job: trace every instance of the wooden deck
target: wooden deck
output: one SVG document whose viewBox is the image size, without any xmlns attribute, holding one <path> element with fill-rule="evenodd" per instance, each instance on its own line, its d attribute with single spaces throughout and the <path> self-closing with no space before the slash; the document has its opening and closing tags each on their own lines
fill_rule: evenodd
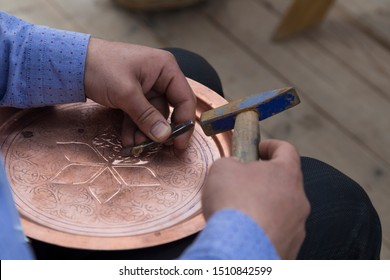
<svg viewBox="0 0 390 280">
<path fill-rule="evenodd" d="M 181 11 L 149 14 L 125 11 L 109 0 L 1 0 L 0 8 L 31 22 L 64 29 L 86 32 L 98 37 L 158 47 L 182 47 L 203 55 L 219 72 L 228 99 L 234 99 L 265 90 L 287 86 L 295 86 L 299 91 L 303 103 L 297 107 L 263 122 L 262 127 L 263 138 L 271 137 L 285 139 L 296 145 L 302 155 L 314 157 L 329 163 L 348 175 L 363 186 L 372 200 L 381 218 L 383 229 L 382 259 L 390 259 L 390 18 L 390 2 L 385 0 L 338 0 L 321 26 L 283 43 L 273 43 L 270 39 L 290 1 L 282 0 L 211 0 L 199 6 Z"/>
</svg>

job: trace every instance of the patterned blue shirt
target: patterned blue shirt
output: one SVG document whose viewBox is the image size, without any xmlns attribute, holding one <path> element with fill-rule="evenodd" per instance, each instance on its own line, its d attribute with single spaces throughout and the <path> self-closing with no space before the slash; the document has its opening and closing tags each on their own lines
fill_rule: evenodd
<svg viewBox="0 0 390 280">
<path fill-rule="evenodd" d="M 63 103 L 71 103 L 85 100 L 83 84 L 86 52 L 90 35 L 53 29 L 46 27 L 29 24 L 19 19 L 0 12 L 0 106 L 12 106 L 22 108 L 42 106 Z"/>
<path fill-rule="evenodd" d="M 0 106 L 10 106 L 24 108 L 85 101 L 84 86 L 84 71 L 89 35 L 59 30 L 37 25 L 30 24 L 0 11 Z M 273 246 L 261 228 L 249 217 L 239 211 L 226 209 L 218 212 L 209 220 L 205 228 L 190 247 L 183 254 L 180 259 L 275 259 L 279 258 Z M 24 236 L 17 211 L 15 207 L 9 185 L 6 179 L 2 162 L 0 160 L 0 259 L 32 259 L 33 255 Z"/>
</svg>

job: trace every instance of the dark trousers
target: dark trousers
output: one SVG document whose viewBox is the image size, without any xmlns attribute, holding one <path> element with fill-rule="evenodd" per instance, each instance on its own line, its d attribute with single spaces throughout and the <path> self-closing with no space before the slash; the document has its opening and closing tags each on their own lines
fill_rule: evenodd
<svg viewBox="0 0 390 280">
<path fill-rule="evenodd" d="M 298 259 L 330 260 L 335 259 L 379 259 L 382 238 L 380 221 L 376 211 L 364 190 L 354 181 L 339 171 L 327 164 L 312 158 L 302 157 L 302 170 L 304 177 L 304 183 L 305 191 L 311 205 L 311 212 L 306 223 L 306 237 L 298 255 Z M 166 259 L 176 259 L 192 243 L 196 236 L 194 235 L 171 243 L 143 249 L 116 251 L 100 251 L 69 249 L 44 243 L 32 239 L 32 244 L 38 259 Z M 222 85 L 216 72 L 206 60 L 197 54 L 180 49 L 166 49 L 174 54 L 183 72 L 186 76 L 203 84 L 223 96 Z"/>
</svg>

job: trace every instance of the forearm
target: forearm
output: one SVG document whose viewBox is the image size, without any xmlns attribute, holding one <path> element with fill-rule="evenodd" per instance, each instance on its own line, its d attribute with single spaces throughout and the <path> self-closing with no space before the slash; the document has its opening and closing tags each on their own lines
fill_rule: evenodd
<svg viewBox="0 0 390 280">
<path fill-rule="evenodd" d="M 268 238 L 260 227 L 250 218 L 241 212 L 234 210 L 222 210 L 213 215 L 209 220 L 205 228 L 200 234 L 193 244 L 182 254 L 181 259 L 237 259 L 241 260 L 258 259 L 279 259 L 278 254 Z"/>
<path fill-rule="evenodd" d="M 1 55 L 0 64 L 0 106 L 10 106 L 24 108 L 85 101 L 84 86 L 84 71 L 89 35 L 80 33 L 64 31 L 28 23 L 0 11 L 0 51 Z"/>
</svg>

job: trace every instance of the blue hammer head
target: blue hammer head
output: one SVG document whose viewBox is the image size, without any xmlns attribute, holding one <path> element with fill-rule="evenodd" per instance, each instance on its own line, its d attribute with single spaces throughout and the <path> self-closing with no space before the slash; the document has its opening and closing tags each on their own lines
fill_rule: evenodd
<svg viewBox="0 0 390 280">
<path fill-rule="evenodd" d="M 284 88 L 265 92 L 237 100 L 217 108 L 202 113 L 200 121 L 201 126 L 206 135 L 210 136 L 212 135 L 230 130 L 234 128 L 235 120 L 236 116 L 241 113 L 247 111 L 254 111 L 258 113 L 259 121 L 263 120 L 288 109 L 300 103 L 298 95 L 295 89 L 290 87 L 291 88 Z"/>
</svg>

